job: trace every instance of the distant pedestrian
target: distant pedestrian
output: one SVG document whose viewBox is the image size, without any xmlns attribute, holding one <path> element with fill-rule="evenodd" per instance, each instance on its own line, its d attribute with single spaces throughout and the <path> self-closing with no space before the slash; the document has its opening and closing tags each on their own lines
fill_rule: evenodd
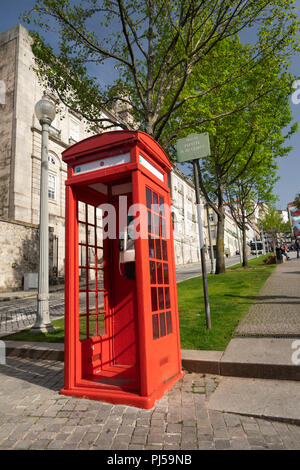
<svg viewBox="0 0 300 470">
<path fill-rule="evenodd" d="M 295 249 L 297 252 L 297 258 L 300 258 L 300 240 L 296 239 L 295 244 Z"/>
<path fill-rule="evenodd" d="M 289 255 L 288 255 L 286 246 L 282 244 L 281 247 L 281 251 L 282 253 L 286 258 L 288 260 L 290 259 Z"/>
<path fill-rule="evenodd" d="M 226 258 L 228 258 L 229 254 L 228 248 L 225 252 Z"/>
</svg>

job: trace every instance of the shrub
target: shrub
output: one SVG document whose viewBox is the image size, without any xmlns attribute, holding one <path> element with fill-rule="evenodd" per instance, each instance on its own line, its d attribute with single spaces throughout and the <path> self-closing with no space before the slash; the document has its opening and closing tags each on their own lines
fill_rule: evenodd
<svg viewBox="0 0 300 470">
<path fill-rule="evenodd" d="M 272 255 L 269 255 L 265 258 L 263 259 L 263 263 L 267 265 L 272 264 L 276 264 L 276 256 L 274 254 L 270 254 Z"/>
</svg>

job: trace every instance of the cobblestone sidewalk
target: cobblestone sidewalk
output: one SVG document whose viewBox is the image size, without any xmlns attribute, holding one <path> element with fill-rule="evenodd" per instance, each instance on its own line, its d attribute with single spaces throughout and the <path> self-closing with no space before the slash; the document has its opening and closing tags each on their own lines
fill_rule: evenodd
<svg viewBox="0 0 300 470">
<path fill-rule="evenodd" d="M 277 266 L 274 272 L 268 279 L 246 315 L 239 324 L 235 332 L 236 336 L 271 336 L 278 337 L 291 336 L 300 337 L 300 293 L 299 289 L 300 275 L 300 259 L 293 258 L 289 261 Z"/>
<path fill-rule="evenodd" d="M 208 410 L 207 405 L 208 398 L 218 385 L 221 377 L 209 375 L 187 374 L 166 396 L 162 398 L 152 410 L 142 410 L 136 408 L 62 396 L 58 394 L 63 385 L 63 366 L 62 362 L 43 361 L 7 358 L 7 365 L 0 365 L 0 449 L 100 449 L 123 450 L 179 450 L 208 449 L 300 449 L 300 427 L 282 423 Z"/>
</svg>

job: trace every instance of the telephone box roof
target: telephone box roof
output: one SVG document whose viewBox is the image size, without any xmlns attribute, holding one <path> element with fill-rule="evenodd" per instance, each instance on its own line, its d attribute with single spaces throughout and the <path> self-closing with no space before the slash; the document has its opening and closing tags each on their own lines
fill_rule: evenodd
<svg viewBox="0 0 300 470">
<path fill-rule="evenodd" d="M 71 146 L 62 153 L 63 160 L 67 163 L 75 163 L 79 158 L 99 151 L 103 152 L 107 149 L 111 150 L 114 148 L 137 145 L 151 155 L 162 168 L 168 173 L 171 171 L 171 163 L 161 146 L 151 136 L 144 132 L 140 131 L 117 130 L 106 132 L 89 137 Z"/>
</svg>

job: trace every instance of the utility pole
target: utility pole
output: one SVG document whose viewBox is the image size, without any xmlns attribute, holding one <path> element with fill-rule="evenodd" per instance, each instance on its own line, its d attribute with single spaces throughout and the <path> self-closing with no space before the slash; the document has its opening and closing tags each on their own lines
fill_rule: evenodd
<svg viewBox="0 0 300 470">
<path fill-rule="evenodd" d="M 177 151 L 177 161 L 181 163 L 186 161 L 193 162 L 194 175 L 196 199 L 198 222 L 198 226 L 200 249 L 202 272 L 203 289 L 204 293 L 206 323 L 207 329 L 211 329 L 210 307 L 208 294 L 206 266 L 203 231 L 199 185 L 198 163 L 200 158 L 206 157 L 210 155 L 210 145 L 208 133 L 204 133 L 200 134 L 191 134 L 185 138 L 180 139 L 176 141 Z"/>
<path fill-rule="evenodd" d="M 210 307 L 208 294 L 207 279 L 206 265 L 205 258 L 204 241 L 203 236 L 203 227 L 201 209 L 200 205 L 201 203 L 200 199 L 199 184 L 199 177 L 198 172 L 197 161 L 193 160 L 194 177 L 195 183 L 196 201 L 197 207 L 198 227 L 200 247 L 201 263 L 202 271 L 203 289 L 204 293 L 205 309 L 206 323 L 207 329 L 211 329 Z"/>
</svg>

